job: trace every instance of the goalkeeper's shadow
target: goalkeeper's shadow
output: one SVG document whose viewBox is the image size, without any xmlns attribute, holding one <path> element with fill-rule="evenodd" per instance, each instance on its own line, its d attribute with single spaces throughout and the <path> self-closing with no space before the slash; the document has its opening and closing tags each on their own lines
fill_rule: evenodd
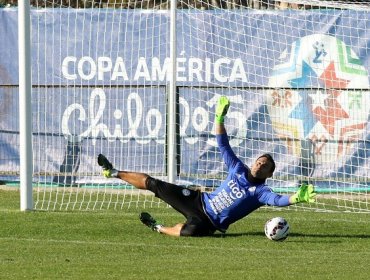
<svg viewBox="0 0 370 280">
<path fill-rule="evenodd" d="M 294 233 L 290 233 L 288 237 L 294 238 L 295 237 L 316 238 L 334 238 L 332 239 L 338 238 L 336 239 L 343 238 L 358 238 L 363 239 L 370 238 L 370 235 L 366 234 L 350 234 L 352 235 L 346 234 L 312 234 Z M 265 236 L 264 232 L 241 232 L 237 233 L 215 233 L 212 237 L 219 238 L 231 238 L 245 236 Z M 290 239 L 289 241 L 294 242 L 302 242 L 299 240 Z M 342 242 L 338 240 L 337 240 L 333 240 L 329 242 Z"/>
<path fill-rule="evenodd" d="M 250 236 L 264 236 L 264 233 L 262 232 L 242 232 L 238 233 L 224 233 L 226 234 L 220 233 L 215 233 L 213 236 L 213 237 L 218 238 L 229 238 L 233 237 Z"/>
<path fill-rule="evenodd" d="M 370 238 L 370 235 L 368 234 L 310 234 L 296 233 L 292 233 L 288 235 L 292 237 L 303 237 L 322 238 L 359 238 L 363 239 Z"/>
</svg>

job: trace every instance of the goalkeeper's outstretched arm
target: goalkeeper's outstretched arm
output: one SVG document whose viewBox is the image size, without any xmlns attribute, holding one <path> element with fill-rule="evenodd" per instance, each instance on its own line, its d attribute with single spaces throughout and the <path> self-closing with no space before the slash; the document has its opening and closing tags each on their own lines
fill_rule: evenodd
<svg viewBox="0 0 370 280">
<path fill-rule="evenodd" d="M 224 123 L 224 118 L 228 111 L 230 104 L 229 99 L 225 96 L 221 96 L 218 101 L 216 106 L 215 117 L 215 131 L 217 143 L 223 159 L 226 165 L 229 169 L 236 165 L 240 161 L 235 154 L 232 149 L 229 143 L 228 137 Z"/>
<path fill-rule="evenodd" d="M 228 111 L 230 104 L 230 103 L 227 97 L 225 96 L 221 96 L 218 101 L 217 106 L 216 104 L 215 121 L 215 131 L 216 135 L 222 134 L 226 134 L 226 130 L 224 124 L 224 118 L 226 115 Z"/>
<path fill-rule="evenodd" d="M 282 195 L 271 191 L 267 192 L 263 192 L 259 198 L 259 201 L 264 204 L 271 206 L 274 206 L 283 207 L 303 202 L 315 202 L 315 198 L 316 194 L 314 190 L 314 186 L 312 185 L 302 184 L 299 189 L 295 194 L 288 196 L 290 195 Z"/>
</svg>

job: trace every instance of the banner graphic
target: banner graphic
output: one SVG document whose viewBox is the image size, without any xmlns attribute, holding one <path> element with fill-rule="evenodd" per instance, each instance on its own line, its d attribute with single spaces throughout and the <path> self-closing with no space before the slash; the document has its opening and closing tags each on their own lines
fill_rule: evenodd
<svg viewBox="0 0 370 280">
<path fill-rule="evenodd" d="M 231 145 L 236 153 L 249 165 L 263 152 L 272 153 L 278 164 L 276 176 L 307 176 L 327 181 L 334 175 L 344 180 L 349 176 L 356 178 L 369 178 L 370 127 L 369 123 L 370 101 L 369 71 L 370 67 L 370 28 L 357 28 L 369 24 L 369 12 L 344 10 L 310 11 L 268 11 L 235 10 L 221 15 L 219 11 L 179 12 L 177 34 L 177 71 L 179 110 L 180 174 L 196 174 L 205 170 L 216 173 L 223 171 L 213 133 L 214 107 L 220 95 L 227 95 L 233 104 L 227 118 Z M 37 36 L 32 36 L 32 82 L 42 86 L 33 89 L 33 125 L 37 132 L 34 138 L 34 147 L 43 147 L 43 153 L 36 152 L 34 172 L 74 170 L 80 172 L 99 172 L 95 162 L 96 151 L 101 151 L 107 142 L 111 143 L 109 153 L 121 156 L 120 168 L 131 168 L 139 153 L 142 162 L 138 171 L 163 174 L 166 170 L 166 148 L 167 88 L 170 77 L 169 20 L 168 14 L 147 11 L 107 10 L 103 13 L 96 9 L 75 11 L 64 9 L 31 10 L 31 30 L 37 30 Z M 1 173 L 17 172 L 19 168 L 19 122 L 17 86 L 18 82 L 17 17 L 17 9 L 0 9 L 0 95 L 2 114 L 0 121 Z M 70 157 L 68 151 L 78 151 L 78 158 Z M 202 23 L 202 33 L 192 30 Z M 295 26 L 287 31 L 280 26 Z M 67 166 L 70 161 L 75 165 L 74 169 Z M 41 107 L 37 100 L 45 100 Z M 41 166 L 40 162 L 48 162 L 47 166 Z M 86 24 L 86 18 L 95 19 Z M 77 178 L 64 178 L 69 182 Z M 213 184 L 202 180 L 201 184 Z"/>
</svg>

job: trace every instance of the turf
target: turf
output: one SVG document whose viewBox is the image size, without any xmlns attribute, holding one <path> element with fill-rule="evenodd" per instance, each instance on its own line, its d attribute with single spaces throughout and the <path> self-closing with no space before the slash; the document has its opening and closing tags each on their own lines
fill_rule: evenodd
<svg viewBox="0 0 370 280">
<path fill-rule="evenodd" d="M 272 211 L 260 210 L 232 225 L 225 236 L 218 234 L 213 237 L 199 238 L 176 238 L 164 236 L 151 231 L 140 223 L 138 216 L 141 211 L 145 210 L 167 225 L 172 225 L 184 219 L 171 208 L 155 209 L 140 209 L 73 212 L 46 212 L 36 211 L 23 213 L 19 211 L 19 193 L 15 191 L 0 191 L 0 263 L 1 279 L 183 279 L 326 279 L 369 279 L 370 271 L 368 263 L 370 256 L 370 214 L 301 212 L 293 211 Z M 273 216 L 284 216 L 291 225 L 291 233 L 285 242 L 270 242 L 264 235 L 263 228 L 265 221 Z"/>
</svg>

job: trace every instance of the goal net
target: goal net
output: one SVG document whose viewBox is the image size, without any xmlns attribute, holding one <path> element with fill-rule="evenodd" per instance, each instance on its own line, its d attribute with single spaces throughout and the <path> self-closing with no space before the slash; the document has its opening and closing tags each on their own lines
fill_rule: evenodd
<svg viewBox="0 0 370 280">
<path fill-rule="evenodd" d="M 370 5 L 364 1 L 178 1 L 175 25 L 171 19 L 169 1 L 141 1 L 109 0 L 100 2 L 80 1 L 33 1 L 31 10 L 33 171 L 34 208 L 45 210 L 93 210 L 167 206 L 148 192 L 139 191 L 119 179 L 104 179 L 96 160 L 99 153 L 106 155 L 116 169 L 143 172 L 164 180 L 170 176 L 168 166 L 175 163 L 175 183 L 208 191 L 218 186 L 226 176 L 226 170 L 215 141 L 214 130 L 215 104 L 221 95 L 229 96 L 231 104 L 225 123 L 234 153 L 250 167 L 259 155 L 269 153 L 275 158 L 277 169 L 268 184 L 275 191 L 282 194 L 294 193 L 300 183 L 310 183 L 316 186 L 318 198 L 316 203 L 295 205 L 289 208 L 300 210 L 370 212 L 370 170 L 369 83 Z M 19 143 L 17 69 L 13 62 L 17 55 L 15 39 L 17 8 L 0 9 L 0 23 L 1 52 L 7 54 L 0 64 L 0 97 L 2 101 L 0 137 L 0 180 L 8 185 L 19 180 Z M 175 92 L 171 92 L 171 27 L 176 31 L 176 75 Z M 167 101 L 171 93 L 176 98 L 175 112 L 169 112 Z M 173 131 L 175 142 L 169 142 L 168 131 Z M 171 144 L 175 155 L 169 156 Z M 174 119 L 172 130 L 169 126 Z"/>
</svg>

